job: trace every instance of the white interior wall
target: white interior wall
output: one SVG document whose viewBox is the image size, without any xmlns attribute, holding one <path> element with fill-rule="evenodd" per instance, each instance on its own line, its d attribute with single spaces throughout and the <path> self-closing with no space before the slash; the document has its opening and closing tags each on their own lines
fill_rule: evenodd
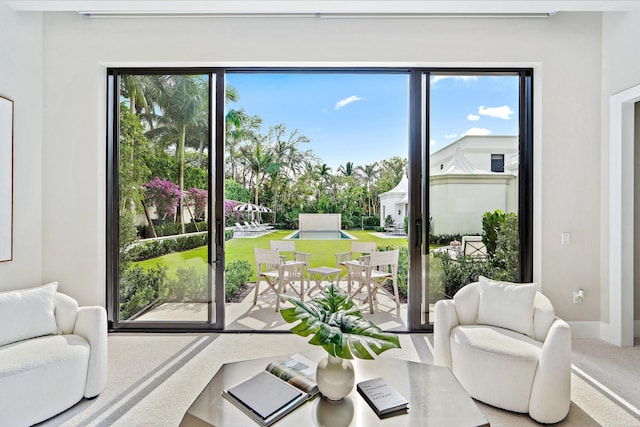
<svg viewBox="0 0 640 427">
<path fill-rule="evenodd" d="M 41 285 L 42 244 L 41 211 L 42 179 L 41 162 L 42 126 L 42 88 L 43 84 L 42 63 L 42 17 L 40 13 L 18 14 L 0 2 L 0 95 L 14 100 L 14 172 L 13 260 L 8 262 L 0 262 L 0 291 Z"/>
<path fill-rule="evenodd" d="M 105 304 L 105 71 L 107 65 L 330 65 L 535 66 L 537 98 L 536 139 L 538 208 L 543 207 L 536 238 L 541 277 L 536 277 L 555 305 L 559 315 L 571 320 L 600 320 L 599 263 L 599 216 L 582 214 L 600 211 L 599 182 L 600 173 L 601 55 L 601 16 L 596 13 L 559 14 L 549 19 L 408 19 L 350 19 L 276 18 L 120 19 L 90 19 L 67 13 L 46 13 L 44 20 L 44 64 L 47 83 L 44 89 L 43 152 L 43 212 L 43 278 L 58 278 L 81 302 Z M 586 292 L 585 303 L 578 307 L 571 304 L 571 292 L 578 282 Z M 560 246 L 560 232 L 572 231 L 574 245 Z"/>
<path fill-rule="evenodd" d="M 610 114 L 614 114 L 620 121 L 623 116 L 609 110 L 609 98 L 628 89 L 637 88 L 640 84 L 640 46 L 637 42 L 640 38 L 640 10 L 626 13 L 603 13 L 602 38 L 602 114 L 601 118 L 602 128 L 601 165 L 608 170 L 608 165 L 613 160 L 609 158 L 609 151 L 611 146 L 620 142 L 610 140 L 610 129 L 621 124 L 611 124 L 609 120 Z M 611 326 L 613 317 L 621 317 L 619 312 L 614 313 L 610 310 L 622 310 L 617 301 L 609 296 L 625 294 L 619 287 L 619 283 L 612 282 L 611 287 L 609 282 L 610 272 L 609 263 L 620 266 L 620 262 L 609 258 L 610 249 L 608 243 L 610 238 L 609 225 L 616 217 L 620 220 L 621 212 L 617 211 L 610 211 L 609 194 L 609 173 L 603 173 L 601 179 L 601 197 L 603 201 L 601 208 L 601 222 L 600 233 L 603 244 L 601 248 L 601 298 L 602 318 L 603 322 Z M 604 327 L 602 336 L 614 342 L 618 342 L 620 338 Z M 623 134 L 634 131 L 623 127 L 633 125 L 633 119 L 622 127 Z M 633 171 L 628 171 L 623 179 L 633 181 Z M 621 229 L 623 236 L 633 235 L 633 230 Z M 634 273 L 622 271 L 622 277 L 627 278 Z M 633 283 L 632 279 L 622 283 Z M 628 324 L 622 328 L 629 328 Z"/>
</svg>

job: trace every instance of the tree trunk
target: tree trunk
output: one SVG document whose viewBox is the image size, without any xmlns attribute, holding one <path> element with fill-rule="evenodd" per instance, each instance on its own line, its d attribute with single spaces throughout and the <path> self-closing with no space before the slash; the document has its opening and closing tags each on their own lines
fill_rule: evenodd
<svg viewBox="0 0 640 427">
<path fill-rule="evenodd" d="M 181 231 L 183 235 L 185 233 L 184 218 L 183 194 L 184 190 L 184 174 L 185 152 L 186 126 L 187 125 L 183 125 L 181 131 L 178 149 L 177 151 L 178 159 L 178 165 L 179 169 L 178 174 L 178 183 L 180 194 L 178 205 L 177 218 L 181 225 Z"/>
<path fill-rule="evenodd" d="M 144 199 L 141 200 L 141 201 L 143 209 L 144 209 L 145 215 L 149 225 L 152 232 L 152 236 L 155 238 L 157 238 L 157 234 L 151 218 L 150 217 L 148 210 L 144 201 Z"/>
</svg>

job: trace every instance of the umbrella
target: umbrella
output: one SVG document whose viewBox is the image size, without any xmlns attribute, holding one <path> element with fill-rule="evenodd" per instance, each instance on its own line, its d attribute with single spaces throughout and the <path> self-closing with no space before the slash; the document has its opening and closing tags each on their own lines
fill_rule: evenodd
<svg viewBox="0 0 640 427">
<path fill-rule="evenodd" d="M 258 210 L 258 206 L 250 203 L 243 203 L 238 205 L 233 208 L 234 211 L 247 212 L 254 212 Z"/>
<path fill-rule="evenodd" d="M 253 214 L 254 212 L 258 212 L 259 214 L 265 212 L 265 213 L 272 212 L 268 207 L 257 205 L 250 203 L 242 203 L 233 208 L 235 211 L 242 212 L 247 212 L 252 213 L 252 217 L 253 219 Z"/>
</svg>

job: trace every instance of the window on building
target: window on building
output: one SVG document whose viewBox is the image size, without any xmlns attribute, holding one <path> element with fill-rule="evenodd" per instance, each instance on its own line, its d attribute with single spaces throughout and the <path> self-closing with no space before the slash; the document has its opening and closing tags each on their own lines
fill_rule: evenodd
<svg viewBox="0 0 640 427">
<path fill-rule="evenodd" d="M 491 172 L 504 172 L 504 154 L 491 154 Z"/>
</svg>

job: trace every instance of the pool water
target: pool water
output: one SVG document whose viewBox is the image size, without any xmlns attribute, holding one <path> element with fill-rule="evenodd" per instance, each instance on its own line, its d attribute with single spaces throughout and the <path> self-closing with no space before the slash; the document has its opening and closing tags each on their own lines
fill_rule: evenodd
<svg viewBox="0 0 640 427">
<path fill-rule="evenodd" d="M 335 240 L 344 239 L 351 240 L 352 238 L 347 234 L 340 231 L 298 231 L 288 239 L 307 240 Z"/>
</svg>

